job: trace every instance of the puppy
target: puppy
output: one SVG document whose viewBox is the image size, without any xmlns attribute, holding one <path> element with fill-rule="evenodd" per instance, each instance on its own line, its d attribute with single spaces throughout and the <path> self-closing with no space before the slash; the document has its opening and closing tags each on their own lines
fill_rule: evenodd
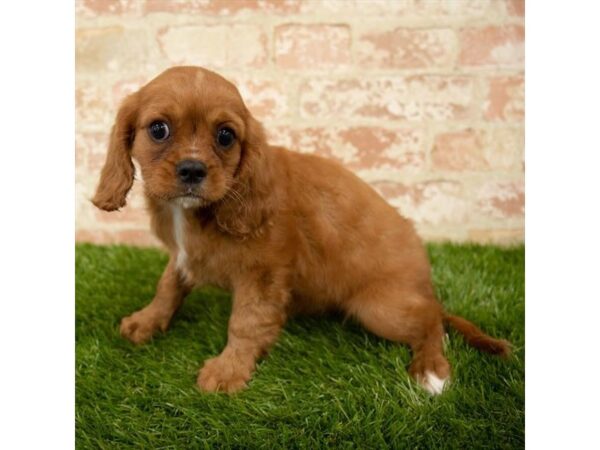
<svg viewBox="0 0 600 450">
<path fill-rule="evenodd" d="M 296 153 L 267 143 L 262 126 L 249 112 L 235 86 L 217 74 L 199 67 L 172 67 L 123 101 L 111 133 L 109 148 L 93 203 L 102 210 L 113 211 L 123 207 L 134 179 L 133 157 L 140 164 L 152 229 L 171 255 L 151 304 L 121 320 L 120 334 L 137 345 L 149 340 L 157 332 L 167 330 L 172 317 L 192 287 L 211 284 L 233 291 L 233 306 L 228 328 L 228 342 L 221 354 L 205 362 L 196 381 L 202 390 L 234 392 L 246 387 L 258 360 L 274 344 L 287 318 L 294 313 L 316 313 L 335 310 L 352 317 L 377 336 L 411 346 L 413 357 L 409 372 L 429 393 L 440 394 L 449 378 L 451 368 L 443 353 L 444 321 L 464 335 L 468 343 L 488 353 L 504 355 L 510 350 L 508 342 L 491 338 L 465 319 L 446 314 L 434 295 L 426 252 L 410 222 L 402 217 L 368 185 L 336 163 L 313 155 Z"/>
</svg>

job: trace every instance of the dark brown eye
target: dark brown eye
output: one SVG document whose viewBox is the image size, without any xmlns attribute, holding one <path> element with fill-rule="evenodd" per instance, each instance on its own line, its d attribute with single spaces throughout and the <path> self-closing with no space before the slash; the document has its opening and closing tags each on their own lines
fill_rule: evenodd
<svg viewBox="0 0 600 450">
<path fill-rule="evenodd" d="M 169 138 L 170 134 L 170 130 L 166 122 L 160 121 L 154 121 L 148 128 L 149 133 L 153 140 L 158 142 L 162 142 Z"/>
<path fill-rule="evenodd" d="M 235 141 L 236 137 L 234 132 L 231 128 L 227 127 L 222 127 L 217 131 L 216 141 L 219 147 L 223 149 L 228 149 L 232 146 Z"/>
</svg>

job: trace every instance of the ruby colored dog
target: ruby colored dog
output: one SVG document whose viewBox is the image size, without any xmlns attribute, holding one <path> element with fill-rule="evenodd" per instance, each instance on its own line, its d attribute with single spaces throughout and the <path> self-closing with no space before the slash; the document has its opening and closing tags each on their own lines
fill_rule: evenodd
<svg viewBox="0 0 600 450">
<path fill-rule="evenodd" d="M 450 374 L 450 366 L 443 353 L 444 322 L 456 328 L 471 345 L 490 353 L 505 355 L 509 350 L 508 342 L 489 337 L 463 318 L 446 314 L 434 295 L 426 252 L 410 222 L 402 217 L 362 180 L 333 161 L 268 145 L 261 124 L 250 114 L 235 86 L 211 71 L 194 67 L 178 67 L 169 69 L 123 101 L 112 130 L 107 157 L 93 203 L 102 210 L 113 211 L 123 207 L 134 180 L 133 157 L 140 165 L 153 230 L 169 250 L 170 258 L 151 304 L 121 320 L 121 335 L 138 345 L 149 340 L 156 332 L 165 330 L 191 288 L 209 283 L 233 291 L 233 306 L 228 328 L 228 342 L 221 354 L 206 361 L 197 378 L 202 390 L 234 392 L 247 386 L 258 360 L 274 344 L 288 317 L 295 313 L 318 313 L 334 309 L 354 318 L 375 335 L 411 346 L 413 355 L 409 373 L 430 393 L 441 393 Z"/>
</svg>

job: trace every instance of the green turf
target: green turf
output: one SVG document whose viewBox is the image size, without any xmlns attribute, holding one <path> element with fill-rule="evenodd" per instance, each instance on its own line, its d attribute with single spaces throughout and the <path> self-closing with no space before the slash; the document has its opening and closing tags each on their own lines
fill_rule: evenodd
<svg viewBox="0 0 600 450">
<path fill-rule="evenodd" d="M 195 388 L 196 374 L 203 360 L 219 353 L 226 341 L 226 331 L 230 308 L 230 294 L 211 288 L 194 291 L 174 320 L 168 333 L 138 348 L 119 338 L 119 319 L 142 307 L 152 298 L 155 286 L 168 258 L 165 254 L 156 250 L 78 245 L 76 251 L 76 442 L 78 448 L 313 448 L 519 448 L 524 446 L 524 248 L 505 249 L 475 246 L 429 245 L 437 292 L 448 310 L 474 321 L 489 333 L 513 341 L 515 353 L 508 361 L 482 354 L 466 346 L 459 335 L 451 331 L 447 354 L 454 371 L 452 387 L 439 397 L 430 397 L 410 380 L 405 370 L 410 360 L 408 349 L 368 334 L 358 326 L 335 317 L 298 318 L 290 321 L 269 356 L 261 362 L 247 390 L 234 396 L 201 393 Z"/>
</svg>

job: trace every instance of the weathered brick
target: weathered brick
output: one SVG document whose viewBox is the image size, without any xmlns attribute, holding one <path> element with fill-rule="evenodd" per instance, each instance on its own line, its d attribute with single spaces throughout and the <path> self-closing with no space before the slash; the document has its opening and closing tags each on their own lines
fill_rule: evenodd
<svg viewBox="0 0 600 450">
<path fill-rule="evenodd" d="M 489 165 L 483 155 L 484 139 L 481 132 L 478 132 L 472 129 L 468 129 L 457 132 L 443 133 L 436 136 L 434 145 L 431 156 L 433 168 L 439 170 L 450 170 L 454 171 L 471 170 L 482 170 L 489 169 Z"/>
<path fill-rule="evenodd" d="M 380 31 L 364 33 L 357 42 L 357 52 L 359 63 L 366 68 L 400 68 L 404 69 L 415 68 L 449 66 L 453 64 L 455 50 L 457 46 L 457 37 L 452 29 L 417 29 L 397 28 L 390 31 Z"/>
<path fill-rule="evenodd" d="M 75 165 L 76 171 L 83 171 L 87 168 L 84 167 L 86 159 L 87 147 L 83 145 L 82 140 L 82 133 L 76 132 L 75 139 Z"/>
<path fill-rule="evenodd" d="M 76 73 L 81 74 L 88 74 L 96 77 L 107 72 L 119 73 L 121 76 L 125 73 L 155 73 L 159 67 L 158 62 L 158 49 L 152 36 L 148 30 L 140 28 L 127 28 L 116 25 L 96 28 L 77 28 L 76 33 Z"/>
<path fill-rule="evenodd" d="M 522 218 L 524 214 L 524 203 L 525 199 L 524 184 L 522 180 L 518 181 L 492 181 L 484 183 L 479 189 L 477 193 L 477 204 L 481 212 L 490 217 L 497 219 L 503 219 Z"/>
<path fill-rule="evenodd" d="M 94 17 L 102 15 L 117 15 L 119 16 L 135 14 L 139 12 L 139 7 L 141 4 L 139 0 L 75 0 L 75 11 L 77 17 Z"/>
<path fill-rule="evenodd" d="M 268 58 L 268 40 L 266 34 L 258 27 L 250 25 L 184 25 L 161 29 L 158 34 L 158 41 L 161 49 L 172 64 L 183 65 L 197 65 L 212 68 L 222 68 L 226 66 L 242 66 L 259 67 L 265 64 Z"/>
<path fill-rule="evenodd" d="M 261 28 L 251 25 L 234 25 L 227 27 L 228 38 L 227 45 L 227 50 L 228 64 L 231 66 L 237 66 L 260 67 L 266 64 L 268 60 L 268 36 Z"/>
<path fill-rule="evenodd" d="M 342 16 L 366 17 L 381 18 L 399 17 L 411 19 L 433 18 L 459 20 L 479 19 L 497 15 L 502 11 L 501 0 L 307 0 L 302 2 L 301 12 L 305 14 L 314 14 Z"/>
<path fill-rule="evenodd" d="M 373 169 L 411 170 L 416 172 L 423 169 L 425 165 L 425 156 L 423 150 L 423 137 L 420 131 L 407 129 L 403 130 L 389 129 L 378 127 L 357 127 L 344 128 L 338 132 L 342 145 L 350 150 L 351 159 L 348 164 L 349 168 L 354 170 Z"/>
<path fill-rule="evenodd" d="M 511 0 L 76 0 L 76 225 L 79 239 L 86 236 L 102 243 L 118 242 L 151 245 L 158 243 L 149 233 L 140 180 L 135 183 L 122 212 L 104 214 L 90 204 L 104 160 L 110 129 L 121 100 L 172 64 L 194 64 L 213 68 L 235 82 L 251 112 L 264 123 L 270 142 L 337 160 L 381 189 L 401 212 L 413 218 L 425 238 L 470 240 L 479 242 L 508 243 L 523 240 L 524 107 L 523 44 L 524 0 Z M 316 77 L 314 70 L 337 70 L 336 75 Z M 143 13 L 151 14 L 147 23 L 142 21 Z M 389 121 L 404 121 L 394 127 Z"/>
<path fill-rule="evenodd" d="M 280 119 L 287 116 L 289 112 L 288 96 L 290 93 L 290 88 L 286 85 L 285 80 L 282 82 L 275 81 L 271 79 L 261 79 L 254 77 L 238 76 L 228 77 L 237 87 L 245 103 L 253 115 L 259 120 Z"/>
<path fill-rule="evenodd" d="M 125 97 L 137 91 L 151 79 L 145 76 L 135 76 L 137 77 L 124 78 L 116 82 L 112 87 L 112 92 L 113 100 L 114 104 L 119 105 Z"/>
<path fill-rule="evenodd" d="M 524 140 L 522 129 L 509 127 L 488 130 L 471 128 L 462 130 L 443 133 L 436 135 L 431 155 L 432 167 L 437 170 L 462 171 L 517 170 L 521 168 Z"/>
<path fill-rule="evenodd" d="M 523 242 L 524 232 L 524 228 L 510 228 L 490 229 L 479 228 L 475 229 L 470 229 L 468 233 L 469 242 L 471 241 L 482 244 L 507 245 Z"/>
<path fill-rule="evenodd" d="M 460 182 L 444 180 L 431 180 L 410 185 L 384 181 L 372 183 L 375 189 L 383 195 L 391 204 L 399 209 L 400 213 L 412 220 L 417 224 L 432 225 L 455 224 L 463 224 L 469 219 L 469 203 L 463 196 L 463 189 Z"/>
<path fill-rule="evenodd" d="M 524 27 L 516 25 L 509 25 L 505 26 L 490 26 L 482 28 L 468 28 L 461 30 L 460 34 L 461 48 L 459 59 L 460 64 L 467 66 L 483 66 L 516 67 L 521 68 L 524 63 L 524 52 L 525 54 L 524 42 L 525 34 Z"/>
<path fill-rule="evenodd" d="M 484 150 L 485 157 L 492 169 L 517 172 L 524 172 L 524 157 L 525 137 L 523 127 L 519 126 L 512 127 L 496 127 L 487 133 L 487 141 Z"/>
<path fill-rule="evenodd" d="M 382 15 L 386 17 L 408 15 L 412 9 L 411 0 L 308 0 L 300 1 L 301 5 L 301 13 L 308 15 L 327 15 L 331 17 L 355 16 L 364 17 L 378 17 Z"/>
<path fill-rule="evenodd" d="M 227 48 L 228 34 L 225 26 L 198 26 L 192 25 L 190 26 L 182 26 L 168 27 L 159 31 L 158 36 L 158 41 L 163 52 L 172 64 L 183 65 L 200 65 L 210 67 L 222 67 L 226 65 L 227 61 Z"/>
<path fill-rule="evenodd" d="M 95 83 L 89 82 L 80 82 L 76 83 L 75 96 L 75 109 L 76 127 L 78 131 L 82 131 L 92 129 L 96 131 L 108 128 L 114 119 L 115 110 L 111 96 L 105 95 L 105 89 Z"/>
<path fill-rule="evenodd" d="M 110 131 L 119 107 L 123 99 L 129 94 L 135 91 L 149 80 L 146 77 L 139 76 L 131 78 L 124 78 L 117 82 L 112 86 L 107 87 L 98 81 L 87 79 L 80 79 L 76 80 L 75 99 L 76 123 L 78 131 L 95 132 L 101 131 L 107 133 Z"/>
<path fill-rule="evenodd" d="M 338 161 L 353 171 L 390 169 L 397 171 L 410 171 L 417 172 L 425 168 L 425 158 L 423 150 L 423 138 L 421 130 L 409 129 L 391 129 L 379 127 L 371 127 L 358 126 L 338 128 L 333 127 L 275 128 L 269 136 L 270 142 L 304 153 L 312 153 Z"/>
<path fill-rule="evenodd" d="M 144 11 L 147 13 L 164 12 L 182 14 L 199 14 L 223 16 L 227 16 L 248 13 L 291 14 L 298 12 L 302 4 L 301 0 L 146 0 Z"/>
<path fill-rule="evenodd" d="M 108 132 L 104 133 L 100 132 L 76 132 L 75 141 L 76 154 L 80 154 L 81 167 L 78 169 L 87 171 L 91 170 L 94 171 L 100 168 L 104 161 L 106 153 L 106 149 L 108 141 Z"/>
<path fill-rule="evenodd" d="M 307 25 L 301 24 L 287 24 L 276 27 L 275 32 L 275 63 L 282 68 L 292 69 L 336 68 L 340 66 L 347 65 L 351 63 L 350 44 L 350 30 L 347 25 L 311 24 Z"/>
<path fill-rule="evenodd" d="M 106 244 L 107 238 L 106 239 L 107 232 L 105 231 L 94 228 L 90 229 L 77 229 L 75 237 L 76 242 L 86 243 L 101 244 Z"/>
<path fill-rule="evenodd" d="M 161 243 L 149 230 L 145 229 L 108 230 L 94 229 L 78 229 L 76 232 L 76 242 L 85 242 L 97 244 L 125 244 L 146 247 L 160 247 Z"/>
<path fill-rule="evenodd" d="M 100 172 L 105 163 L 106 159 L 106 154 L 107 144 L 103 147 L 99 147 L 92 153 L 88 154 L 86 164 L 86 169 L 95 175 L 99 178 Z M 107 142 L 109 137 L 106 137 Z M 103 149 L 103 152 L 98 151 Z"/>
<path fill-rule="evenodd" d="M 459 19 L 466 20 L 494 16 L 498 14 L 500 10 L 500 0 L 415 0 L 408 12 L 412 15 L 428 17 L 429 18 L 434 17 Z"/>
<path fill-rule="evenodd" d="M 514 76 L 512 77 L 498 77 L 490 79 L 489 84 L 489 88 L 486 101 L 483 105 L 485 118 L 491 120 L 501 120 L 522 121 L 524 118 L 524 105 L 525 99 L 524 88 L 524 76 Z"/>
<path fill-rule="evenodd" d="M 76 146 L 75 151 L 75 170 L 77 171 L 81 171 L 85 170 L 84 163 L 85 165 L 85 159 L 84 154 L 81 149 Z"/>
<path fill-rule="evenodd" d="M 525 13 L 525 0 L 505 0 L 507 13 L 511 16 L 524 17 Z"/>
<path fill-rule="evenodd" d="M 352 117 L 415 120 L 432 119 L 436 120 L 451 119 L 463 119 L 472 117 L 477 113 L 474 108 L 474 83 L 469 77 L 425 76 L 418 76 L 378 78 L 369 80 L 349 79 L 337 80 L 317 79 L 310 80 L 301 85 L 300 100 L 301 116 L 306 117 L 331 118 L 336 117 Z"/>
</svg>

